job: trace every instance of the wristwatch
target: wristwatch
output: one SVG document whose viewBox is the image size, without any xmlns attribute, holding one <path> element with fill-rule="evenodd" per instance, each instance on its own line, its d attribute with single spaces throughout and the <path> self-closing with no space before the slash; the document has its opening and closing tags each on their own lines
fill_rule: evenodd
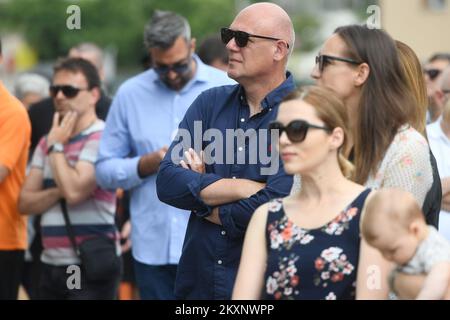
<svg viewBox="0 0 450 320">
<path fill-rule="evenodd" d="M 61 143 L 57 142 L 53 144 L 47 149 L 47 154 L 50 154 L 52 152 L 61 152 L 61 154 L 64 150 L 64 145 Z"/>
</svg>

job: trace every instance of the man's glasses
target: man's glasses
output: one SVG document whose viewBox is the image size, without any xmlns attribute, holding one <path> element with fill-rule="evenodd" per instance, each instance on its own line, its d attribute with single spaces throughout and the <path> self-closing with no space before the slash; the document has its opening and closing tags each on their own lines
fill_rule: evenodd
<svg viewBox="0 0 450 320">
<path fill-rule="evenodd" d="M 316 65 L 318 65 L 320 73 L 321 71 L 322 73 L 325 67 L 325 66 L 329 64 L 332 60 L 344 62 L 355 65 L 358 65 L 362 63 L 348 58 L 343 58 L 334 56 L 326 55 L 319 55 L 315 57 L 315 61 Z"/>
<path fill-rule="evenodd" d="M 265 39 L 277 41 L 282 40 L 277 38 L 270 37 L 251 34 L 248 33 L 243 31 L 238 31 L 227 28 L 221 28 L 221 36 L 222 42 L 226 45 L 234 38 L 237 45 L 237 46 L 242 47 L 240 48 L 245 47 L 248 43 L 250 37 Z M 286 40 L 287 49 L 288 48 L 289 50 L 289 45 Z"/>
<path fill-rule="evenodd" d="M 91 89 L 85 88 L 79 88 L 69 85 L 51 85 L 50 88 L 50 94 L 52 98 L 55 98 L 58 94 L 59 91 L 62 91 L 63 95 L 67 98 L 73 98 L 77 96 L 79 92 L 84 90 L 88 91 Z"/>
<path fill-rule="evenodd" d="M 443 70 L 435 69 L 426 69 L 425 68 L 424 73 L 427 74 L 430 79 L 430 80 L 434 80 L 435 79 L 439 76 L 442 71 Z"/>
<path fill-rule="evenodd" d="M 178 74 L 183 74 L 187 72 L 189 70 L 191 61 L 191 54 L 189 50 L 188 57 L 182 60 L 189 60 L 185 62 L 178 62 L 174 64 L 170 65 L 156 64 L 155 63 L 154 70 L 159 76 L 163 76 L 167 74 L 171 71 L 172 71 Z"/>
<path fill-rule="evenodd" d="M 287 136 L 290 141 L 294 143 L 298 143 L 302 142 L 306 139 L 307 133 L 310 128 L 324 130 L 328 132 L 332 132 L 329 128 L 320 126 L 313 125 L 303 120 L 294 120 L 285 126 L 280 122 L 274 121 L 269 124 L 269 128 L 271 131 L 275 130 L 279 130 L 279 136 L 281 136 L 283 132 L 286 132 Z"/>
</svg>

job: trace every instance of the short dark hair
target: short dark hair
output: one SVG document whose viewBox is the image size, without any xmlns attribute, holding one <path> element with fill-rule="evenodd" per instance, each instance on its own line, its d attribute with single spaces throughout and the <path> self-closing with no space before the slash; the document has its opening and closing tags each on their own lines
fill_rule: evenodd
<svg viewBox="0 0 450 320">
<path fill-rule="evenodd" d="M 53 69 L 55 74 L 60 71 L 69 71 L 75 73 L 79 72 L 83 74 L 88 84 L 89 90 L 97 87 L 100 88 L 101 82 L 97 69 L 92 63 L 84 59 L 80 58 L 65 58 L 58 61 L 55 65 Z"/>
<path fill-rule="evenodd" d="M 205 64 L 210 65 L 212 64 L 214 60 L 218 59 L 222 62 L 226 64 L 228 63 L 228 52 L 226 47 L 218 36 L 212 36 L 205 39 L 200 45 L 197 53 L 200 58 Z"/>
<path fill-rule="evenodd" d="M 450 53 L 436 53 L 429 59 L 429 63 L 431 63 L 438 60 L 445 60 L 449 62 L 450 64 Z"/>
</svg>

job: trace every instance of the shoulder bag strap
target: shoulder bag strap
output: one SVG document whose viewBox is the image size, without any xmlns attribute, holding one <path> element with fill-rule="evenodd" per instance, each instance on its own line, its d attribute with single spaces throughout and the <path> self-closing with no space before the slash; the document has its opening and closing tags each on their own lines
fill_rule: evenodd
<svg viewBox="0 0 450 320">
<path fill-rule="evenodd" d="M 79 249 L 76 243 L 75 236 L 70 220 L 68 213 L 66 201 L 65 199 L 60 199 L 60 204 L 63 215 L 65 221 L 65 225 L 70 241 L 75 252 L 78 257 L 80 257 L 80 254 Z"/>
</svg>

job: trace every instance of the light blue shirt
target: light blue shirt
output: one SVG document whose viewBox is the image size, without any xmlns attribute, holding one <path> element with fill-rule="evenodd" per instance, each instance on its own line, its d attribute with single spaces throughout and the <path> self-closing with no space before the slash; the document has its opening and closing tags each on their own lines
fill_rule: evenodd
<svg viewBox="0 0 450 320">
<path fill-rule="evenodd" d="M 158 150 L 164 146 L 169 146 L 176 134 L 180 122 L 191 104 L 199 94 L 209 88 L 236 83 L 223 72 L 202 63 L 198 57 L 194 56 L 198 68 L 193 79 L 179 92 L 170 89 L 160 81 L 156 73 L 151 69 L 128 80 L 120 87 L 112 103 L 100 144 L 98 159 L 96 165 L 96 178 L 99 185 L 107 189 L 115 189 L 120 188 L 131 191 L 130 211 L 132 226 L 132 256 L 139 262 L 152 265 L 177 264 L 180 257 L 190 212 L 172 207 L 159 201 L 156 190 L 156 173 L 144 179 L 139 178 L 137 167 L 141 156 Z"/>
</svg>

